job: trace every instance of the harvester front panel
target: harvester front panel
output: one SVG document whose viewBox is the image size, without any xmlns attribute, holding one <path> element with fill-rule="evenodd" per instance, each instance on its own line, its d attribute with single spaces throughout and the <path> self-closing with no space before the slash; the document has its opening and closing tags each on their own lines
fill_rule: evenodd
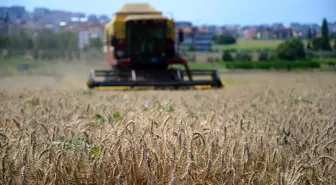
<svg viewBox="0 0 336 185">
<path fill-rule="evenodd" d="M 192 70 L 190 71 L 192 75 L 195 79 L 191 81 L 185 79 L 186 75 L 186 71 L 177 69 L 170 69 L 168 70 L 143 70 L 117 71 L 101 70 L 91 71 L 91 75 L 88 84 L 87 84 L 89 88 L 93 88 L 112 87 L 111 89 L 121 89 L 127 89 L 139 87 L 150 87 L 162 89 L 168 88 L 171 89 L 184 89 L 217 88 L 222 88 L 223 86 L 217 70 Z"/>
</svg>

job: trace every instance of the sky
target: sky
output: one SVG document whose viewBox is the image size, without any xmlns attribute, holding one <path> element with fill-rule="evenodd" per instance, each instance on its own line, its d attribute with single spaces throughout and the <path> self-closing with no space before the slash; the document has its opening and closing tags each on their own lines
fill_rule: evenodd
<svg viewBox="0 0 336 185">
<path fill-rule="evenodd" d="M 121 8 L 124 3 L 141 2 L 145 2 L 149 3 L 158 10 L 168 15 L 173 16 L 175 20 L 182 21 L 191 21 L 194 25 L 209 24 L 214 24 L 218 25 L 231 24 L 249 25 L 258 24 L 271 24 L 275 22 L 281 22 L 287 25 L 292 22 L 311 23 L 321 24 L 323 18 L 327 18 L 328 22 L 336 22 L 336 0 L 146 0 L 70 0 L 0 0 L 0 6 L 5 6 L 18 5 L 25 6 L 28 11 L 32 11 L 36 7 L 44 7 L 52 9 L 57 9 L 78 12 L 82 12 L 88 14 L 105 14 L 110 16 Z"/>
</svg>

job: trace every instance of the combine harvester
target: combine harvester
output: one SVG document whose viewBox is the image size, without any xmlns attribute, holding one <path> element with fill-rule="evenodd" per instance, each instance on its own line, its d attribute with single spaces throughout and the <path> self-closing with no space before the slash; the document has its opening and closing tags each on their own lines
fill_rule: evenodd
<svg viewBox="0 0 336 185">
<path fill-rule="evenodd" d="M 105 47 L 104 45 L 105 61 L 110 68 L 106 70 L 92 70 L 87 83 L 87 88 L 104 89 L 130 89 L 137 87 L 171 88 L 175 89 L 206 88 L 223 88 L 224 86 L 221 81 L 218 70 L 190 70 L 186 60 L 179 56 L 175 48 L 175 42 L 181 43 L 184 39 L 183 32 L 179 30 L 177 42 L 175 39 L 175 33 L 174 20 L 164 16 L 149 5 L 145 3 L 135 3 L 133 4 L 125 4 L 120 11 L 115 14 L 110 22 L 105 25 Z M 170 67 L 177 64 L 182 65 L 184 69 Z M 199 79 L 205 76 L 211 79 Z"/>
</svg>

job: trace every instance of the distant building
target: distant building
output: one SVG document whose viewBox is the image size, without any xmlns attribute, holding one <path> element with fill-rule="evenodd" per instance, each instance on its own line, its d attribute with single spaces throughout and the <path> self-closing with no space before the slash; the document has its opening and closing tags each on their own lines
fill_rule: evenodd
<svg viewBox="0 0 336 185">
<path fill-rule="evenodd" d="M 280 39 L 288 39 L 293 37 L 293 30 L 289 28 L 281 28 L 283 29 L 278 29 L 274 31 L 274 34 L 275 38 Z"/>
<path fill-rule="evenodd" d="M 328 26 L 329 32 L 333 34 L 334 35 L 336 35 L 336 22 L 334 23 L 332 23 L 328 24 Z"/>
<path fill-rule="evenodd" d="M 78 42 L 79 40 L 78 46 L 81 50 L 82 49 L 89 43 L 89 32 L 85 30 L 81 31 L 79 31 L 78 34 L 78 40 L 79 38 Z"/>
<path fill-rule="evenodd" d="M 85 13 L 78 12 L 76 13 L 72 13 L 71 16 L 74 17 L 82 18 L 86 17 Z"/>
<path fill-rule="evenodd" d="M 256 34 L 255 30 L 251 28 L 244 28 L 243 31 L 243 37 L 246 39 L 254 39 L 255 38 L 255 34 Z"/>
<path fill-rule="evenodd" d="M 42 15 L 46 15 L 51 13 L 51 11 L 49 9 L 40 7 L 38 7 L 34 9 L 33 13 L 35 14 Z"/>
<path fill-rule="evenodd" d="M 12 6 L 10 7 L 9 7 L 8 11 L 10 19 L 14 20 L 19 19 L 20 19 L 24 16 L 26 12 L 25 7 L 21 6 Z"/>
<path fill-rule="evenodd" d="M 58 23 L 50 23 L 52 24 L 47 24 L 43 26 L 48 29 L 49 29 L 54 32 L 59 32 L 60 30 L 60 24 Z"/>
<path fill-rule="evenodd" d="M 5 17 L 6 13 L 8 13 L 8 7 L 0 7 L 0 20 L 3 20 Z"/>
<path fill-rule="evenodd" d="M 43 27 L 42 25 L 37 22 L 28 22 L 20 27 L 24 28 L 22 29 L 29 29 L 27 30 L 37 31 L 42 29 Z"/>
<path fill-rule="evenodd" d="M 222 26 L 220 27 L 218 32 L 216 32 L 220 35 L 224 34 L 226 35 L 230 35 L 234 37 L 236 37 L 240 35 L 241 34 L 243 33 L 240 33 L 241 28 L 238 27 L 240 26 L 232 25 L 234 26 L 227 25 L 226 26 Z"/>
<path fill-rule="evenodd" d="M 173 24 L 175 24 L 175 28 L 180 28 L 191 27 L 194 25 L 190 22 L 186 21 L 177 21 Z"/>
<path fill-rule="evenodd" d="M 303 38 L 307 38 L 308 34 L 308 31 L 310 27 L 313 30 L 320 30 L 320 26 L 319 26 L 316 24 L 306 24 L 292 23 L 289 28 L 291 28 L 293 33 L 293 36 L 296 37 Z M 318 33 L 317 31 L 316 33 Z"/>
<path fill-rule="evenodd" d="M 201 28 L 205 30 L 205 31 L 209 33 L 214 34 L 219 30 L 217 26 L 215 25 L 203 25 Z"/>
<path fill-rule="evenodd" d="M 283 29 L 286 27 L 281 23 L 276 23 L 272 24 L 271 28 L 272 26 L 272 29 L 276 30 Z"/>
<path fill-rule="evenodd" d="M 273 39 L 273 31 L 269 28 L 265 28 L 263 29 L 258 29 L 256 33 L 256 39 L 263 40 L 268 40 Z"/>
<path fill-rule="evenodd" d="M 213 34 L 208 32 L 205 30 L 200 28 L 194 27 L 187 27 L 185 28 L 181 28 L 184 34 L 184 39 L 183 43 L 180 44 L 179 49 L 188 51 L 191 47 L 196 51 L 209 51 L 212 47 L 212 38 Z M 177 32 L 176 35 L 177 36 L 178 36 Z M 177 28 L 176 32 L 178 30 Z"/>
<path fill-rule="evenodd" d="M 72 13 L 70 12 L 63 11 L 59 10 L 53 10 L 51 11 L 50 20 L 53 22 L 70 22 L 72 17 Z"/>
<path fill-rule="evenodd" d="M 105 22 L 105 21 L 109 21 L 111 19 L 106 15 L 101 15 L 99 18 L 99 20 Z"/>
<path fill-rule="evenodd" d="M 99 20 L 97 16 L 94 14 L 92 14 L 88 16 L 88 21 L 95 22 Z"/>
<path fill-rule="evenodd" d="M 99 39 L 103 40 L 104 36 L 103 28 L 101 27 L 91 27 L 87 29 L 82 29 L 78 31 L 78 35 L 79 41 L 78 45 L 80 49 L 82 49 L 87 45 L 89 44 L 89 40 L 92 38 L 101 38 Z"/>
<path fill-rule="evenodd" d="M 9 33 L 10 19 L 8 13 L 4 13 L 6 14 L 2 17 L 4 18 L 0 18 L 0 34 L 8 35 Z"/>
<path fill-rule="evenodd" d="M 0 7 L 0 19 L 4 19 L 6 15 L 8 16 L 10 20 L 15 21 L 18 19 L 19 19 L 23 18 L 26 13 L 25 7 L 21 6 L 13 6 L 9 7 Z"/>
<path fill-rule="evenodd" d="M 209 51 L 212 47 L 212 41 L 213 33 L 211 32 L 209 32 L 203 29 L 195 29 L 194 32 L 194 47 L 196 51 Z"/>
</svg>

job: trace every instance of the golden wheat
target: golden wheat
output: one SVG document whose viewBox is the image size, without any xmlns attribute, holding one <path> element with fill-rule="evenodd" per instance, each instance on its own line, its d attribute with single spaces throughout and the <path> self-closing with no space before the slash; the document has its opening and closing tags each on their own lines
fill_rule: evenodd
<svg viewBox="0 0 336 185">
<path fill-rule="evenodd" d="M 0 184 L 161 184 L 276 184 L 280 185 L 299 184 L 336 184 L 336 86 L 335 75 L 327 73 L 305 74 L 288 74 L 282 75 L 266 75 L 251 79 L 251 84 L 229 86 L 222 90 L 190 91 L 185 92 L 163 91 L 119 92 L 84 92 L 77 89 L 67 90 L 49 88 L 12 90 L 8 89 L 0 89 L 0 155 L 1 165 Z"/>
</svg>

